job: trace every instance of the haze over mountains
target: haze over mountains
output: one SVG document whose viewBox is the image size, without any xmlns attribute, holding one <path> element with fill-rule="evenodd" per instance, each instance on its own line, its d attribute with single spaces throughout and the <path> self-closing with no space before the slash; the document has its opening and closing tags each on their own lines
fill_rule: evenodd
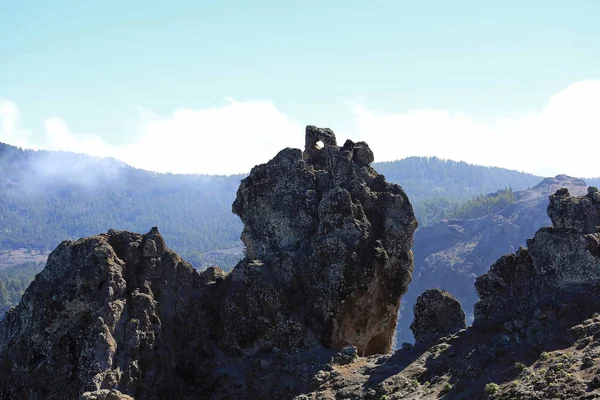
<svg viewBox="0 0 600 400">
<path fill-rule="evenodd" d="M 243 175 L 224 176 L 160 174 L 133 168 L 113 159 L 100 159 L 72 153 L 22 150 L 12 146 L 0 144 L 0 216 L 3 226 L 0 236 L 0 249 L 25 248 L 46 251 L 53 249 L 60 241 L 84 236 L 111 228 L 145 231 L 148 226 L 158 225 L 169 241 L 171 246 L 195 265 L 202 265 L 202 252 L 238 246 L 241 223 L 231 212 L 231 204 Z M 392 182 L 401 184 L 410 195 L 419 219 L 430 218 L 425 206 L 436 200 L 449 203 L 506 187 L 520 190 L 536 184 L 541 178 L 532 175 L 498 168 L 479 167 L 463 163 L 430 158 L 413 157 L 399 161 L 373 164 Z"/>
<path fill-rule="evenodd" d="M 158 225 L 170 246 L 196 267 L 218 265 L 229 271 L 242 256 L 243 247 L 239 239 L 242 227 L 241 222 L 230 210 L 240 181 L 245 175 L 224 176 L 160 174 L 133 168 L 113 159 L 101 159 L 73 153 L 24 150 L 0 143 L 0 269 L 26 264 L 25 269 L 12 268 L 3 272 L 4 288 L 0 287 L 0 313 L 13 304 L 35 272 L 41 268 L 47 254 L 63 240 L 83 237 L 113 229 L 120 229 L 143 232 Z M 460 206 L 470 206 L 465 201 L 475 196 L 510 187 L 517 192 L 538 184 L 542 177 L 505 169 L 485 167 L 434 158 L 412 157 L 398 161 L 372 164 L 388 181 L 402 185 L 411 200 L 421 228 L 456 214 Z M 597 184 L 598 180 L 589 180 L 589 184 Z"/>
</svg>

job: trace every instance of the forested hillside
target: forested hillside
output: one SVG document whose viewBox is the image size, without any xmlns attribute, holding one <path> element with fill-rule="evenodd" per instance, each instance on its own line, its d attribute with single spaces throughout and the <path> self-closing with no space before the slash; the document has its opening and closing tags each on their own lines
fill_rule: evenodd
<svg viewBox="0 0 600 400">
<path fill-rule="evenodd" d="M 144 232 L 157 225 L 168 240 L 170 246 L 195 265 L 201 265 L 201 253 L 216 249 L 239 246 L 241 224 L 236 216 L 231 213 L 231 204 L 242 176 L 219 176 L 158 174 L 132 168 L 115 160 L 108 159 L 102 160 L 77 154 L 25 151 L 6 145 L 0 145 L 0 249 L 29 248 L 40 250 L 52 250 L 64 239 L 74 239 L 113 229 L 120 229 Z"/>
<path fill-rule="evenodd" d="M 386 179 L 392 182 L 401 183 L 414 203 L 427 198 L 438 197 L 460 199 L 467 199 L 482 194 L 492 193 L 500 189 L 509 187 L 515 190 L 522 190 L 534 186 L 540 181 L 541 177 L 504 168 L 479 166 L 450 160 L 443 160 L 436 157 L 411 157 L 398 161 L 374 163 L 374 168 L 379 172 L 385 175 Z"/>
<path fill-rule="evenodd" d="M 523 190 L 533 186 L 542 178 L 534 175 L 501 168 L 480 166 L 449 160 L 443 160 L 436 157 L 410 157 L 399 161 L 375 163 L 374 168 L 385 176 L 387 180 L 401 184 L 411 199 L 420 227 L 426 226 L 443 219 L 452 217 L 464 201 L 473 197 L 494 192 L 500 189 L 509 188 L 516 190 Z"/>
<path fill-rule="evenodd" d="M 40 272 L 44 265 L 43 263 L 37 263 L 29 262 L 23 264 L 15 265 L 5 269 L 0 270 L 0 319 L 4 316 L 5 312 L 12 306 L 18 303 L 22 294 L 38 272 Z"/>
<path fill-rule="evenodd" d="M 23 150 L 0 143 L 0 249 L 25 248 L 45 251 L 54 249 L 62 240 L 78 238 L 113 229 L 122 229 L 144 232 L 153 226 L 158 226 L 172 248 L 195 265 L 203 265 L 203 253 L 211 252 L 208 258 L 213 262 L 220 260 L 219 255 L 230 265 L 236 260 L 231 251 L 221 253 L 212 251 L 240 247 L 241 222 L 230 210 L 242 175 L 230 176 L 186 175 L 161 174 L 135 169 L 113 159 L 101 159 L 70 153 Z M 455 210 L 457 201 L 508 186 L 517 189 L 528 187 L 539 179 L 530 175 L 498 168 L 489 168 L 431 158 L 410 158 L 405 160 L 374 164 L 375 168 L 385 174 L 390 181 L 402 184 L 413 202 L 422 226 L 444 217 Z"/>
</svg>

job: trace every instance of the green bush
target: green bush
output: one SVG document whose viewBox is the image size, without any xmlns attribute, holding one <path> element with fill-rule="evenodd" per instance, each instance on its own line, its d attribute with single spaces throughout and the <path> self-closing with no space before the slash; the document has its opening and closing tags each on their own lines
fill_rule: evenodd
<svg viewBox="0 0 600 400">
<path fill-rule="evenodd" d="M 499 385 L 495 383 L 490 383 L 486 384 L 484 389 L 486 394 L 490 395 L 493 394 L 497 393 L 500 389 Z"/>
<path fill-rule="evenodd" d="M 524 371 L 526 368 L 525 364 L 524 364 L 520 362 L 516 362 L 515 365 L 515 369 L 516 369 L 520 372 Z"/>
</svg>

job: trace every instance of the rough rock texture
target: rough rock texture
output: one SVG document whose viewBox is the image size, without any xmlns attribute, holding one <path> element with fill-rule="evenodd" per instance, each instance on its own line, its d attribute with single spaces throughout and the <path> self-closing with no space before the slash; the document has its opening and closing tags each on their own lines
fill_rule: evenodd
<svg viewBox="0 0 600 400">
<path fill-rule="evenodd" d="M 560 190 L 550 197 L 548 211 L 554 227 L 540 229 L 532 240 L 527 241 L 528 249 L 521 248 L 516 253 L 502 257 L 487 273 L 477 279 L 477 289 L 482 299 L 476 306 L 476 318 L 472 327 L 436 340 L 434 344 L 419 342 L 415 347 L 407 346 L 393 355 L 354 359 L 350 365 L 331 364 L 318 374 L 319 387 L 297 399 L 313 399 L 510 399 L 536 400 L 545 399 L 600 399 L 600 302 L 597 295 L 600 291 L 600 268 L 599 235 L 591 227 L 599 225 L 600 203 L 595 189 L 591 187 L 587 196 L 570 197 L 567 191 Z M 433 313 L 433 308 L 423 310 Z"/>
<path fill-rule="evenodd" d="M 407 293 L 402 300 L 402 312 L 397 331 L 398 344 L 413 340 L 408 327 L 413 318 L 412 309 L 418 295 L 430 288 L 439 288 L 451 292 L 461 304 L 467 316 L 468 323 L 472 323 L 474 317 L 473 306 L 479 300 L 474 286 L 476 277 L 488 271 L 490 267 L 498 258 L 507 253 L 513 253 L 520 247 L 526 245 L 526 240 L 532 237 L 538 229 L 551 223 L 546 210 L 549 196 L 561 188 L 567 188 L 573 195 L 586 195 L 587 189 L 584 181 L 563 175 L 559 175 L 553 178 L 547 178 L 531 189 L 515 192 L 515 202 L 481 218 L 464 220 L 456 219 L 444 221 L 423 228 L 415 233 L 413 252 L 415 257 L 415 266 L 412 282 Z"/>
<path fill-rule="evenodd" d="M 0 325 L 0 370 L 7 379 L 0 381 L 0 399 L 77 399 L 82 393 L 105 389 L 117 389 L 126 394 L 148 398 L 164 397 L 168 393 L 184 398 L 199 391 L 182 391 L 188 381 L 195 382 L 219 344 L 209 340 L 208 327 L 218 329 L 221 325 L 217 315 L 209 308 L 200 313 L 194 311 L 217 297 L 223 276 L 213 269 L 199 274 L 188 264 L 166 248 L 164 240 L 154 228 L 146 236 L 118 231 L 72 242 L 64 242 L 51 253 L 46 267 L 35 279 L 16 308 L 10 311 Z"/>
<path fill-rule="evenodd" d="M 466 328 L 466 324 L 465 315 L 458 301 L 449 293 L 443 290 L 437 289 L 429 289 L 417 298 L 414 308 L 414 320 L 410 327 L 414 335 L 416 344 L 426 343 L 430 343 L 444 336 L 456 333 Z"/>
<path fill-rule="evenodd" d="M 401 187 L 388 183 L 368 165 L 374 157 L 366 144 L 348 142 L 338 148 L 332 131 L 308 126 L 306 150 L 284 149 L 271 162 L 255 167 L 241 185 L 233 209 L 245 224 L 242 238 L 246 246 L 246 256 L 229 275 L 214 267 L 199 273 L 169 249 L 156 227 L 145 235 L 115 231 L 81 240 L 64 242 L 50 254 L 47 265 L 28 288 L 19 304 L 0 324 L 0 399 L 127 399 L 201 399 L 286 398 L 309 389 L 316 372 L 332 358 L 348 361 L 359 355 L 390 351 L 400 299 L 410 281 L 412 268 L 411 243 L 416 224 L 411 205 Z M 346 348 L 336 357 L 335 349 Z"/>
<path fill-rule="evenodd" d="M 253 168 L 249 176 L 242 181 L 232 209 L 244 222 L 242 239 L 246 247 L 246 258 L 241 267 L 254 260 L 260 260 L 278 287 L 277 291 L 286 297 L 282 299 L 290 308 L 290 313 L 300 316 L 306 325 L 321 343 L 339 348 L 349 345 L 355 345 L 362 356 L 390 351 L 400 298 L 406 291 L 411 278 L 412 264 L 411 244 L 416 223 L 409 200 L 399 186 L 388 183 L 367 164 L 373 160 L 372 154 L 365 142 L 355 144 L 349 140 L 341 148 L 337 146 L 332 130 L 308 126 L 306 136 L 306 147 L 303 153 L 296 149 L 284 149 L 270 162 Z M 291 337 L 298 337 L 297 332 L 290 332 Z M 249 310 L 241 310 L 240 318 Z M 316 144 L 320 141 L 325 145 L 321 148 Z"/>
<path fill-rule="evenodd" d="M 548 214 L 552 221 L 552 228 L 541 228 L 533 238 L 527 241 L 527 249 L 521 248 L 516 253 L 502 257 L 491 267 L 490 271 L 477 279 L 476 288 L 481 300 L 475 306 L 475 326 L 497 328 L 501 323 L 503 328 L 514 334 L 522 333 L 529 328 L 529 341 L 543 340 L 543 325 L 554 321 L 560 313 L 572 313 L 576 315 L 591 309 L 597 309 L 600 304 L 597 294 L 600 287 L 600 234 L 596 231 L 600 223 L 600 202 L 595 202 L 593 193 L 580 197 L 570 197 L 568 189 L 561 189 L 549 197 Z"/>
</svg>

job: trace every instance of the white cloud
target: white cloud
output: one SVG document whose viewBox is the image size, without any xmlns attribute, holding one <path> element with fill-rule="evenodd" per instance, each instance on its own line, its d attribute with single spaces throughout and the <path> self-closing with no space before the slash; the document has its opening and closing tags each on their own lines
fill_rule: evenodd
<svg viewBox="0 0 600 400">
<path fill-rule="evenodd" d="M 230 99 L 225 106 L 207 109 L 179 109 L 167 116 L 159 116 L 148 113 L 139 125 L 140 133 L 136 142 L 125 146 L 121 151 L 122 159 L 137 167 L 163 172 L 173 172 L 177 173 L 192 172 L 215 173 L 225 174 L 247 172 L 255 165 L 267 161 L 283 148 L 291 146 L 298 147 L 304 144 L 302 127 L 294 123 L 270 102 L 260 101 L 239 102 Z"/>
<path fill-rule="evenodd" d="M 100 157 L 114 157 L 136 167 L 160 172 L 229 174 L 247 172 L 255 165 L 267 161 L 284 147 L 303 147 L 303 127 L 293 122 L 270 102 L 262 101 L 239 102 L 228 98 L 226 105 L 219 107 L 198 110 L 181 108 L 166 116 L 158 115 L 147 110 L 140 110 L 138 130 L 132 141 L 113 146 L 98 137 L 72 132 L 63 118 L 51 117 L 45 121 L 43 137 L 35 145 L 27 139 L 25 132 L 18 127 L 19 111 L 13 103 L 0 103 L 0 141 L 23 147 L 78 152 Z"/>
<path fill-rule="evenodd" d="M 20 124 L 20 112 L 17 106 L 12 102 L 0 99 L 0 141 L 12 144 L 16 146 L 27 148 L 36 148 L 30 140 L 30 133 L 19 126 Z"/>
<path fill-rule="evenodd" d="M 410 156 L 433 156 L 485 165 L 501 166 L 548 176 L 563 173 L 578 176 L 600 176 L 600 164 L 597 156 L 600 143 L 600 81 L 581 81 L 573 84 L 551 97 L 543 109 L 514 115 L 499 115 L 494 120 L 476 118 L 465 113 L 445 110 L 419 110 L 395 113 L 382 113 L 360 104 L 351 104 L 348 134 L 355 140 L 363 140 L 369 143 L 379 161 L 399 159 Z M 73 151 L 99 156 L 115 157 L 136 167 L 160 172 L 229 174 L 249 171 L 252 166 L 267 161 L 283 147 L 303 147 L 303 126 L 293 121 L 268 101 L 236 101 L 229 98 L 223 106 L 203 109 L 180 108 L 168 115 L 159 115 L 147 110 L 140 110 L 138 129 L 128 142 L 114 146 L 97 137 L 72 132 L 63 118 L 52 117 L 45 122 L 43 134 L 34 141 L 30 132 L 20 127 L 18 109 L 14 103 L 0 101 L 0 141 L 25 147 Z M 337 132 L 341 143 L 347 136 L 343 133 Z"/>
<path fill-rule="evenodd" d="M 521 170 L 547 176 L 563 173 L 582 177 L 600 176 L 600 163 L 598 157 L 600 142 L 600 81 L 583 81 L 572 84 L 552 97 L 541 111 L 531 111 L 518 116 L 499 116 L 494 120 L 481 120 L 462 113 L 443 110 L 419 110 L 403 113 L 381 113 L 357 104 L 353 105 L 359 137 L 368 142 L 376 155 L 376 160 L 391 160 L 414 156 L 434 156 L 473 163 Z"/>
</svg>

